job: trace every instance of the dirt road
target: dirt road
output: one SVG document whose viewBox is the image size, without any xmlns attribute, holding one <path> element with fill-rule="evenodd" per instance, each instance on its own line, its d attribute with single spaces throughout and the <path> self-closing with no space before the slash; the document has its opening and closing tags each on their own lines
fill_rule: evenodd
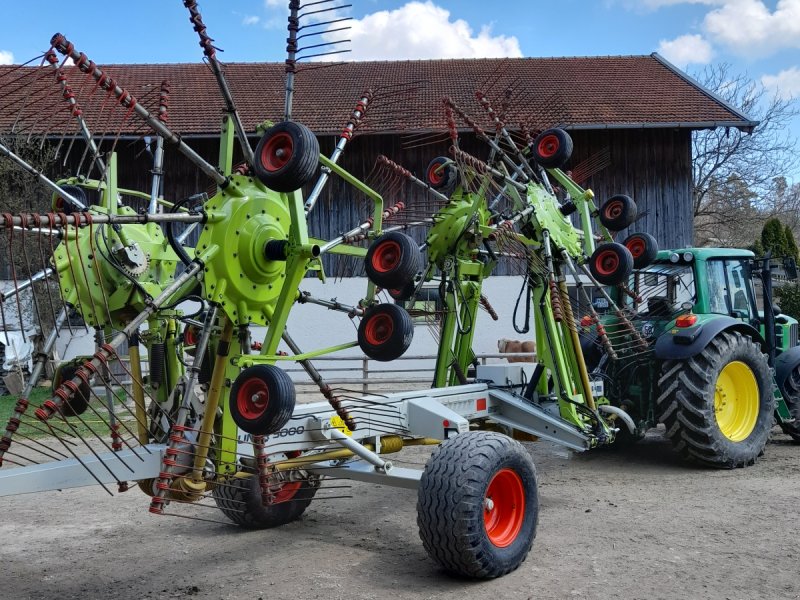
<svg viewBox="0 0 800 600">
<path fill-rule="evenodd" d="M 348 495 L 352 498 L 315 501 L 301 520 L 277 530 L 248 532 L 223 524 L 148 515 L 148 500 L 136 489 L 111 499 L 99 487 L 3 500 L 0 521 L 0 596 L 4 599 L 129 599 L 160 598 L 235 599 L 429 599 L 674 598 L 800 598 L 800 552 L 797 542 L 800 495 L 800 448 L 778 433 L 756 466 L 728 472 L 687 467 L 676 459 L 666 442 L 657 433 L 629 452 L 594 452 L 575 456 L 543 443 L 528 445 L 539 470 L 542 505 L 537 539 L 529 558 L 517 571 L 501 579 L 479 583 L 448 578 L 429 561 L 416 534 L 415 492 L 355 483 L 346 488 L 332 487 L 319 496 Z M 424 449 L 412 447 L 394 462 L 424 463 Z M 218 510 L 194 508 L 192 514 L 221 520 Z"/>
</svg>

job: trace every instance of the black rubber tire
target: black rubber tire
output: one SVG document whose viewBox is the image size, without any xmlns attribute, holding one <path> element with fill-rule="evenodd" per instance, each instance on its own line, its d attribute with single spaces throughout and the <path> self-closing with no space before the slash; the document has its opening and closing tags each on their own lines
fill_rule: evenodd
<svg viewBox="0 0 800 600">
<path fill-rule="evenodd" d="M 454 188 L 457 178 L 457 169 L 452 160 L 441 156 L 433 159 L 428 165 L 425 172 L 425 182 L 432 188 L 439 191 Z"/>
<path fill-rule="evenodd" d="M 599 341 L 597 332 L 593 329 L 588 332 L 579 332 L 579 340 L 585 364 L 589 373 L 593 372 L 598 366 L 604 354 L 604 350 Z"/>
<path fill-rule="evenodd" d="M 573 141 L 569 135 L 565 130 L 558 128 L 551 128 L 540 133 L 535 139 L 531 146 L 532 155 L 537 163 L 545 168 L 560 168 L 565 165 L 570 158 L 573 150 Z"/>
<path fill-rule="evenodd" d="M 783 383 L 782 390 L 785 401 L 789 409 L 791 415 L 795 421 L 782 427 L 783 431 L 793 439 L 795 443 L 800 444 L 800 366 L 796 366 L 788 375 Z"/>
<path fill-rule="evenodd" d="M 611 197 L 605 202 L 599 212 L 599 219 L 602 225 L 611 231 L 621 231 L 635 222 L 638 214 L 637 206 L 634 200 L 629 196 L 623 194 L 619 194 Z"/>
<path fill-rule="evenodd" d="M 399 231 L 393 231 L 384 234 L 375 239 L 368 249 L 365 259 L 365 267 L 366 273 L 370 280 L 380 287 L 387 289 L 402 289 L 413 279 L 421 268 L 422 259 L 418 244 L 413 238 Z"/>
<path fill-rule="evenodd" d="M 62 212 L 68 215 L 82 210 L 72 203 L 65 200 L 57 191 L 52 197 L 51 205 L 54 212 Z M 70 195 L 87 207 L 91 204 L 85 189 L 80 186 L 69 184 L 59 186 L 62 190 Z"/>
<path fill-rule="evenodd" d="M 614 242 L 607 242 L 598 245 L 589 260 L 590 271 L 596 280 L 603 285 L 616 285 L 627 280 L 633 270 L 634 260 L 629 250 L 621 244 Z"/>
<path fill-rule="evenodd" d="M 66 417 L 77 416 L 83 414 L 88 408 L 91 397 L 91 387 L 86 383 L 82 381 L 78 386 L 78 391 L 73 394 L 69 401 L 65 401 L 61 407 L 61 414 Z M 52 387 L 53 392 L 65 382 L 74 378 L 80 364 L 74 361 L 73 362 L 61 364 L 55 370 L 53 378 Z"/>
<path fill-rule="evenodd" d="M 645 232 L 630 234 L 622 243 L 630 251 L 633 258 L 633 265 L 634 269 L 641 269 L 651 264 L 656 258 L 659 248 L 656 239 L 651 235 Z"/>
<path fill-rule="evenodd" d="M 409 300 L 414 296 L 416 289 L 416 282 L 411 279 L 403 288 L 397 289 L 388 289 L 387 292 L 392 299 L 399 303 L 405 302 Z"/>
<path fill-rule="evenodd" d="M 370 358 L 383 362 L 394 360 L 403 355 L 410 345 L 413 338 L 414 326 L 409 313 L 403 308 L 396 304 L 385 303 L 369 307 L 362 318 L 358 330 L 358 343 L 362 351 Z"/>
<path fill-rule="evenodd" d="M 516 569 L 526 559 L 536 535 L 539 507 L 536 470 L 532 458 L 521 444 L 502 434 L 485 431 L 472 431 L 457 435 L 445 441 L 433 452 L 424 469 L 418 490 L 417 517 L 420 537 L 429 556 L 450 573 L 465 577 L 486 579 L 502 576 Z M 524 495 L 524 508 L 520 529 L 505 547 L 496 546 L 491 540 L 484 521 L 484 503 L 490 482 L 497 473 L 508 468 L 521 479 Z"/>
<path fill-rule="evenodd" d="M 299 481 L 300 487 L 289 500 L 267 505 L 262 504 L 261 491 L 258 478 L 252 475 L 248 477 L 234 477 L 224 480 L 213 488 L 212 495 L 218 508 L 234 523 L 246 529 L 266 529 L 281 526 L 299 518 L 311 502 L 318 488 L 318 484 L 307 479 Z"/>
<path fill-rule="evenodd" d="M 711 340 L 700 354 L 685 360 L 664 360 L 658 383 L 659 394 L 656 402 L 657 418 L 666 425 L 666 434 L 675 449 L 684 459 L 718 468 L 735 468 L 753 464 L 763 452 L 773 424 L 775 401 L 772 391 L 772 378 L 766 355 L 755 341 L 735 331 L 723 331 Z M 720 429 L 715 416 L 715 388 L 718 376 L 722 369 L 732 361 L 741 361 L 751 369 L 759 389 L 759 409 L 754 429 L 745 439 L 735 442 L 726 437 Z"/>
<path fill-rule="evenodd" d="M 291 121 L 284 121 L 273 126 L 264 133 L 255 150 L 254 157 L 254 172 L 260 181 L 274 191 L 287 193 L 297 190 L 314 179 L 319 163 L 319 144 L 315 135 L 304 125 Z M 288 158 L 283 157 L 287 152 Z"/>
<path fill-rule="evenodd" d="M 281 430 L 291 417 L 295 406 L 295 387 L 289 375 L 281 369 L 273 365 L 255 365 L 242 370 L 234 381 L 229 395 L 229 407 L 232 418 L 238 427 L 244 431 L 253 435 L 269 435 Z M 260 394 L 258 401 L 252 399 Z"/>
</svg>

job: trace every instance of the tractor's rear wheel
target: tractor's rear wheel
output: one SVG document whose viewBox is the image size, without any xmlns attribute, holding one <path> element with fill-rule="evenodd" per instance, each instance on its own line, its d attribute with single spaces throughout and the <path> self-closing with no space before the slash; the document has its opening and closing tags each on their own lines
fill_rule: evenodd
<svg viewBox="0 0 800 600">
<path fill-rule="evenodd" d="M 791 415 L 795 420 L 794 422 L 783 426 L 783 431 L 791 437 L 796 443 L 800 444 L 800 364 L 792 370 L 787 377 L 783 385 L 785 399 Z"/>
<path fill-rule="evenodd" d="M 434 451 L 427 463 L 420 482 L 417 505 L 419 533 L 427 553 L 446 570 L 457 575 L 476 578 L 495 578 L 516 569 L 525 559 L 535 538 L 538 519 L 538 492 L 535 466 L 529 454 L 521 444 L 502 434 L 484 431 L 471 431 L 447 440 Z"/>
<path fill-rule="evenodd" d="M 727 331 L 714 337 L 700 354 L 685 360 L 668 360 L 664 362 L 659 380 L 659 395 L 657 402 L 659 420 L 665 424 L 667 436 L 682 457 L 710 466 L 722 468 L 734 468 L 753 464 L 762 453 L 768 440 L 773 421 L 775 402 L 772 392 L 772 379 L 767 359 L 756 342 L 738 332 Z"/>
<path fill-rule="evenodd" d="M 212 493 L 217 506 L 233 523 L 248 529 L 264 529 L 277 527 L 298 519 L 311 502 L 318 488 L 318 481 L 308 478 L 283 483 L 274 491 L 272 503 L 264 504 L 258 477 L 244 474 L 218 482 Z"/>
</svg>

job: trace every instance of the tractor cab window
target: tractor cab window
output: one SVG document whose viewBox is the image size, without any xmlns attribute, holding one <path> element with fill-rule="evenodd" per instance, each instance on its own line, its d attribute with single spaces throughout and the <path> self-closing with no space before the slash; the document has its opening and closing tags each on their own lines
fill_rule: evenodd
<svg viewBox="0 0 800 600">
<path fill-rule="evenodd" d="M 750 275 L 749 261 L 739 259 L 726 259 L 724 260 L 711 260 L 707 262 L 709 312 L 723 314 L 745 319 L 755 318 L 753 291 Z"/>
<path fill-rule="evenodd" d="M 637 313 L 642 316 L 666 318 L 682 310 L 682 305 L 686 303 L 694 304 L 696 300 L 694 277 L 692 269 L 689 265 L 661 264 L 656 263 L 633 273 L 629 287 L 634 290 L 638 299 L 636 309 Z M 634 304 L 633 300 L 629 298 L 627 304 Z"/>
</svg>

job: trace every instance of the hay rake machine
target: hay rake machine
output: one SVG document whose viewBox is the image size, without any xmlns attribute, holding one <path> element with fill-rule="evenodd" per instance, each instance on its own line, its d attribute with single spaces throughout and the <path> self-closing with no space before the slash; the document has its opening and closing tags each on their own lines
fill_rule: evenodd
<svg viewBox="0 0 800 600">
<path fill-rule="evenodd" d="M 327 253 L 356 257 L 406 287 L 422 265 L 418 249 L 402 238 L 388 249 L 383 237 L 377 253 L 355 244 L 381 234 L 384 221 L 403 210 L 401 203 L 386 207 L 381 196 L 336 164 L 366 110 L 379 94 L 368 92 L 360 99 L 330 159 L 320 154 L 315 136 L 290 118 L 301 4 L 290 2 L 290 71 L 287 77 L 285 120 L 267 128 L 255 149 L 251 147 L 212 42 L 193 0 L 183 1 L 226 104 L 219 165 L 209 164 L 167 125 L 168 86 L 162 85 L 149 106 L 58 33 L 50 44 L 63 58 L 60 64 L 49 51 L 41 69 L 12 71 L 13 83 L 27 92 L 43 94 L 39 73 L 53 71 L 70 118 L 85 146 L 80 165 L 89 156 L 88 173 L 53 181 L 5 143 L 3 154 L 53 193 L 53 213 L 4 214 L 2 223 L 10 255 L 25 259 L 10 294 L 21 313 L 20 290 L 38 285 L 51 306 L 55 306 L 47 279 L 57 279 L 60 311 L 0 441 L 0 496 L 94 485 L 126 491 L 133 481 L 150 497 L 150 512 L 203 519 L 202 508 L 220 509 L 234 523 L 253 528 L 275 527 L 298 518 L 316 496 L 323 479 L 353 479 L 419 489 L 420 532 L 427 551 L 451 571 L 474 577 L 497 577 L 519 566 L 534 540 L 538 509 L 535 469 L 525 449 L 504 435 L 468 429 L 502 407 L 516 413 L 520 429 L 538 431 L 550 428 L 553 418 L 527 407 L 504 390 L 524 377 L 522 368 L 510 368 L 491 385 L 486 382 L 413 392 L 357 397 L 329 387 L 311 362 L 317 356 L 357 346 L 376 360 L 393 360 L 407 350 L 413 331 L 409 314 L 397 305 L 377 302 L 375 280 L 351 305 L 315 298 L 298 290 L 309 271 L 324 278 L 321 256 Z M 151 193 L 118 189 L 115 172 L 117 135 L 105 152 L 92 133 L 91 115 L 102 114 L 105 132 L 112 115 L 122 111 L 124 119 L 138 119 L 156 138 Z M 372 204 L 371 216 L 333 240 L 318 240 L 309 235 L 307 219 L 328 177 L 340 176 Z M 286 330 L 290 311 L 298 303 L 319 305 L 360 319 L 357 340 L 303 353 Z M 96 331 L 96 353 L 59 368 L 51 398 L 34 400 L 34 388 L 72 308 Z M 164 147 L 174 147 L 215 184 L 210 195 L 172 201 L 161 198 Z M 293 382 L 276 363 L 299 361 L 327 401 L 296 406 Z M 424 471 L 395 467 L 385 456 L 409 445 L 440 444 Z M 16 116 L 12 140 L 49 137 L 28 104 Z M 441 507 L 457 499 L 470 510 L 459 518 L 471 531 L 448 521 L 454 513 Z M 185 247 L 176 226 L 201 228 L 194 248 Z M 24 253 L 34 235 L 43 258 L 38 271 Z M 320 165 L 324 171 L 305 201 L 299 189 L 313 180 Z M 457 562 L 442 560 L 442 548 L 463 549 Z M 246 163 L 234 169 L 232 155 L 236 139 Z M 120 201 L 127 196 L 148 202 L 141 212 Z M 475 485 L 466 490 L 456 471 L 466 469 Z M 254 326 L 267 327 L 262 341 L 252 340 Z M 95 94 L 101 95 L 99 111 L 87 110 Z M 197 507 L 193 512 L 172 512 L 177 504 Z M 144 371 L 141 346 L 147 346 L 149 369 Z M 127 343 L 130 367 L 120 359 Z M 72 74 L 83 80 L 79 86 L 69 85 Z M 292 355 L 278 351 L 282 340 Z"/>
<path fill-rule="evenodd" d="M 579 451 L 613 443 L 621 431 L 638 431 L 624 405 L 606 398 L 602 373 L 585 355 L 590 349 L 580 335 L 591 329 L 607 360 L 633 360 L 652 354 L 652 342 L 626 298 L 639 302 L 636 290 L 627 288 L 632 270 L 653 260 L 657 245 L 648 235 L 635 234 L 618 245 L 611 235 L 634 222 L 637 208 L 628 196 L 614 196 L 597 209 L 592 194 L 560 170 L 572 152 L 570 136 L 557 127 L 515 139 L 486 95 L 477 95 L 495 134 L 488 134 L 453 100 L 445 100 L 451 155 L 434 159 L 421 180 L 383 156 L 368 185 L 338 166 L 339 157 L 381 92 L 367 91 L 358 101 L 330 158 L 320 154 L 315 135 L 290 118 L 304 16 L 299 2 L 291 1 L 284 120 L 268 125 L 254 149 L 195 1 L 183 0 L 225 104 L 219 164 L 208 163 L 167 125 L 168 83 L 140 99 L 58 34 L 40 68 L 13 74 L 19 87 L 52 75 L 83 150 L 75 175 L 53 181 L 1 139 L 0 152 L 51 192 L 53 212 L 2 215 L 2 228 L 14 262 L 14 290 L 4 296 L 21 313 L 22 290 L 39 287 L 37 315 L 52 309 L 51 330 L 0 441 L 0 496 L 94 485 L 126 491 L 132 481 L 148 495 L 150 513 L 211 520 L 216 510 L 244 528 L 273 528 L 299 518 L 312 501 L 337 498 L 344 479 L 416 489 L 419 531 L 426 551 L 448 571 L 471 577 L 498 577 L 520 566 L 533 544 L 538 520 L 537 474 L 529 453 L 514 439 L 546 439 Z M 397 304 L 379 302 L 379 287 L 398 300 L 413 300 L 433 280 L 443 305 L 434 387 L 430 390 L 361 395 L 330 387 L 313 364 L 315 357 L 356 347 L 375 360 L 393 361 L 407 350 L 414 329 L 408 312 Z M 482 292 L 482 280 L 505 258 L 520 267 L 524 283 L 520 296 L 526 319 L 519 332 L 529 332 L 532 306 L 539 363 L 474 367 L 473 340 L 479 308 L 494 312 Z M 153 177 L 149 193 L 118 188 L 114 139 L 103 147 L 91 130 L 113 131 L 107 122 L 120 111 L 125 119 L 137 119 L 153 136 Z M 331 176 L 343 179 L 371 206 L 369 217 L 330 241 L 312 237 L 307 220 Z M 304 352 L 287 331 L 290 313 L 308 303 L 359 319 L 357 340 Z M 59 368 L 51 397 L 37 402 L 32 393 L 72 308 L 96 331 L 96 352 Z M 362 262 L 370 281 L 362 295 L 348 304 L 302 292 L 303 279 L 310 274 L 326 280 L 322 259 L 327 253 Z M 214 184 L 211 192 L 177 200 L 163 199 L 163 156 L 173 146 Z M 296 404 L 293 381 L 278 364 L 300 362 L 325 400 Z M 390 455 L 413 445 L 437 445 L 423 471 L 394 465 Z M 489 148 L 484 162 L 459 148 L 456 119 L 465 122 Z M 40 135 L 31 109 L 20 110 L 13 141 Z M 408 184 L 424 187 L 429 201 L 416 207 L 403 194 Z M 425 253 L 404 231 L 411 226 L 426 226 Z M 305 17 L 338 8 L 326 1 L 307 4 Z M 597 314 L 590 294 L 599 295 L 610 307 L 605 315 Z M 193 248 L 184 245 L 191 228 L 200 230 Z M 39 264 L 27 259 L 29 246 L 38 248 Z M 84 110 L 97 92 L 101 110 Z M 236 142 L 245 163 L 233 167 Z M 47 280 L 58 281 L 57 301 Z M 308 197 L 300 189 L 317 179 Z M 147 349 L 149 368 L 144 370 L 142 346 Z M 57 150 L 70 153 L 72 138 Z M 147 204 L 140 211 L 123 200 Z M 129 363 L 120 360 L 127 344 Z M 256 326 L 267 331 L 255 340 Z"/>
</svg>

